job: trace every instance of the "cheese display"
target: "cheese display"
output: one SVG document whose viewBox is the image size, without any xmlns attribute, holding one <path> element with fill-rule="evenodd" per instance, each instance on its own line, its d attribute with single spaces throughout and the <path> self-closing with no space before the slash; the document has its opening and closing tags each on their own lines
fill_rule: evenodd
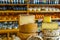
<svg viewBox="0 0 60 40">
<path fill-rule="evenodd" d="M 30 36 L 30 37 L 26 39 L 28 40 L 43 40 L 43 38 L 39 36 Z"/>
<path fill-rule="evenodd" d="M 18 36 L 22 39 L 20 40 L 27 39 L 29 36 L 34 35 L 32 36 L 37 36 L 39 34 L 35 33 L 28 33 L 30 34 L 26 33 L 19 33 L 19 35 Z"/>
<path fill-rule="evenodd" d="M 51 22 L 51 16 L 44 16 L 43 22 Z"/>
<path fill-rule="evenodd" d="M 57 22 L 54 22 L 50 23 L 42 23 L 42 29 L 58 29 L 58 23 Z"/>
<path fill-rule="evenodd" d="M 60 37 L 45 37 L 42 39 L 47 40 L 60 40 Z"/>
<path fill-rule="evenodd" d="M 38 29 L 37 24 L 33 23 L 28 23 L 30 24 L 21 25 L 19 29 L 20 29 L 20 32 L 27 33 L 33 33 L 34 31 L 34 33 L 38 31 Z"/>
<path fill-rule="evenodd" d="M 43 30 L 43 35 L 46 36 L 50 37 L 51 36 L 55 36 L 53 37 L 58 36 L 59 36 L 59 34 L 60 30 L 58 29 L 56 30 Z"/>
<path fill-rule="evenodd" d="M 20 25 L 22 25 L 30 23 L 35 23 L 35 16 L 33 15 L 20 15 Z"/>
</svg>

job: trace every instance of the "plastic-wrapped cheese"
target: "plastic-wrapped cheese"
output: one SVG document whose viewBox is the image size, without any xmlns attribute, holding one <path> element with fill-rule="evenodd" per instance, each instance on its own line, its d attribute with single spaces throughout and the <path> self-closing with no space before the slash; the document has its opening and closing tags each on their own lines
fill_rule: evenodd
<svg viewBox="0 0 60 40">
<path fill-rule="evenodd" d="M 51 22 L 51 16 L 45 16 L 43 20 L 43 22 Z"/>
<path fill-rule="evenodd" d="M 52 30 L 57 29 L 58 29 L 58 23 L 57 22 L 53 22 L 51 23 L 42 23 L 42 29 L 54 29 Z"/>
<path fill-rule="evenodd" d="M 54 30 L 43 30 L 43 35 L 48 37 L 52 36 L 50 37 L 55 36 L 59 36 L 59 32 L 60 30 L 58 29 Z"/>
<path fill-rule="evenodd" d="M 32 35 L 33 36 L 37 36 L 39 34 L 35 33 L 19 33 L 18 35 L 21 39 L 22 40 L 26 39 L 30 36 Z"/>
<path fill-rule="evenodd" d="M 30 23 L 34 23 L 35 21 L 35 16 L 33 15 L 20 15 L 20 25 L 22 25 Z"/>
<path fill-rule="evenodd" d="M 34 33 L 32 32 L 37 32 L 38 30 L 37 24 L 33 23 L 28 24 L 22 25 L 21 25 L 19 29 L 20 29 L 20 32 L 27 33 L 32 33 L 30 32 Z"/>
</svg>

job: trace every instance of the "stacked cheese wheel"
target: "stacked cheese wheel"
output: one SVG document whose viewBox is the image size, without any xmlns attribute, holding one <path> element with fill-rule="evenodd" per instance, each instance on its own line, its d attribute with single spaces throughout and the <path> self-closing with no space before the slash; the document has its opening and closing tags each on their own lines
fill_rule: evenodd
<svg viewBox="0 0 60 40">
<path fill-rule="evenodd" d="M 25 40 L 30 36 L 32 35 L 35 36 L 38 34 L 36 33 L 38 28 L 37 29 L 37 24 L 35 24 L 35 16 L 33 15 L 20 15 L 20 28 L 19 26 L 20 31 L 18 35 L 21 39 L 21 40 Z"/>
<path fill-rule="evenodd" d="M 19 35 L 22 40 L 24 40 L 28 38 L 28 37 L 32 35 L 35 36 L 37 35 L 36 31 L 37 33 L 37 24 L 33 23 L 31 23 L 29 24 L 21 25 L 20 27 L 20 31 Z"/>
</svg>

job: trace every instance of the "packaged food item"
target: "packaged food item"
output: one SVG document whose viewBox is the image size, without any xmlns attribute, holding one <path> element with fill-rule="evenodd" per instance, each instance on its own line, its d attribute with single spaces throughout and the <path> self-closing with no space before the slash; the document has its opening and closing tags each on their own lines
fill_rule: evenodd
<svg viewBox="0 0 60 40">
<path fill-rule="evenodd" d="M 58 37 L 45 37 L 42 39 L 47 40 L 60 40 L 60 38 Z"/>
<path fill-rule="evenodd" d="M 37 11 L 37 7 L 34 7 L 33 10 L 34 11 L 36 12 Z"/>
<path fill-rule="evenodd" d="M 51 22 L 51 16 L 44 16 L 43 22 Z"/>
<path fill-rule="evenodd" d="M 57 22 L 54 22 L 50 23 L 42 23 L 42 29 L 52 29 L 50 30 L 58 29 L 58 23 Z"/>
<path fill-rule="evenodd" d="M 31 11 L 34 9 L 32 8 L 27 9 L 30 11 Z"/>
</svg>

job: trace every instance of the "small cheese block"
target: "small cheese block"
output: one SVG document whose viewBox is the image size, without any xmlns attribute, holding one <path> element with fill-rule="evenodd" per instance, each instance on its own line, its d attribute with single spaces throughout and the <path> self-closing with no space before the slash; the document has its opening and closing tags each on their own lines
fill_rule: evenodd
<svg viewBox="0 0 60 40">
<path fill-rule="evenodd" d="M 33 15 L 20 15 L 20 25 L 22 25 L 30 23 L 35 23 L 35 16 Z"/>
<path fill-rule="evenodd" d="M 43 22 L 51 22 L 51 16 L 45 16 L 43 20 Z"/>
<path fill-rule="evenodd" d="M 38 30 L 37 24 L 33 23 L 28 23 L 30 24 L 21 25 L 19 29 L 20 29 L 20 32 L 27 33 L 33 32 L 37 32 Z"/>
<path fill-rule="evenodd" d="M 57 29 L 58 29 L 58 23 L 56 22 L 52 22 L 54 23 L 42 23 L 42 29 L 54 29 L 52 30 Z"/>
</svg>

